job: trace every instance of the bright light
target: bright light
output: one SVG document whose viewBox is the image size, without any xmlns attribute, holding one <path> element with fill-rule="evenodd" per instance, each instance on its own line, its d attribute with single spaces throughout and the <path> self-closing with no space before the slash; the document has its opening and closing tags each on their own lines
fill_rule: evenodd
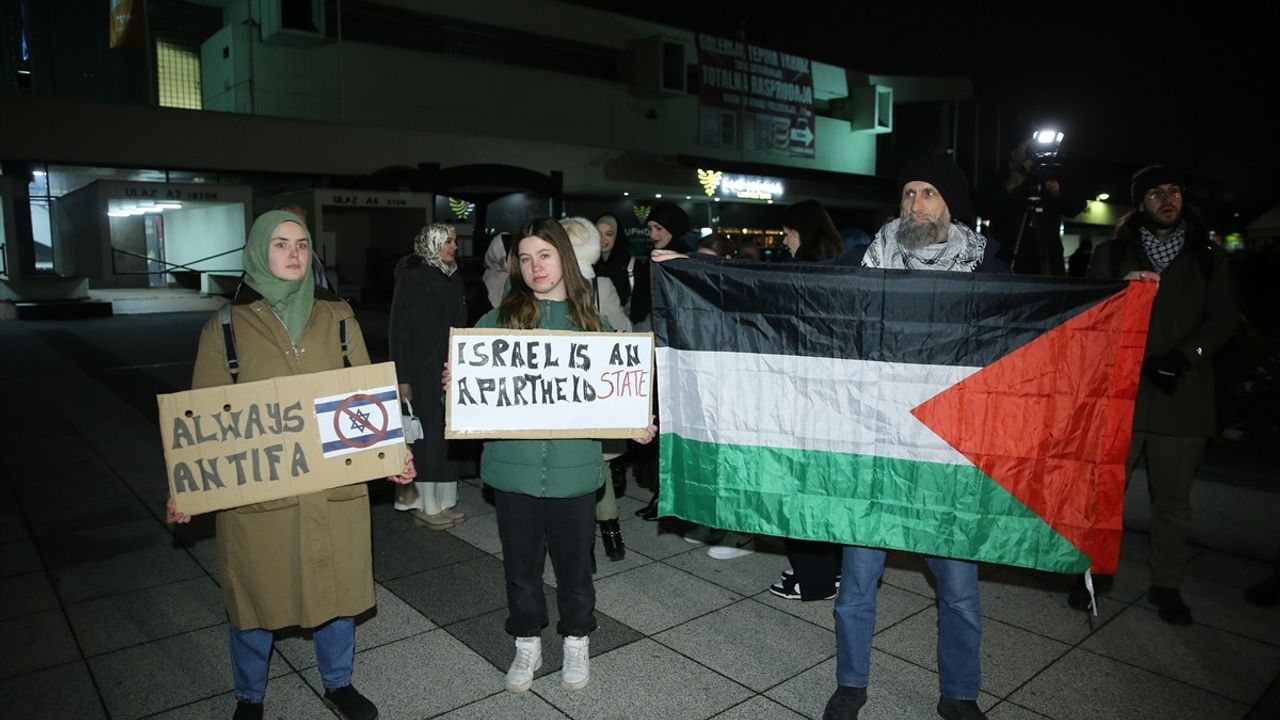
<svg viewBox="0 0 1280 720">
<path fill-rule="evenodd" d="M 657 199 L 661 199 L 663 197 L 661 193 L 655 193 L 654 197 Z"/>
<path fill-rule="evenodd" d="M 716 202 L 720 202 L 720 198 L 717 197 L 712 199 L 714 200 L 712 201 Z"/>
<path fill-rule="evenodd" d="M 1062 137 L 1062 133 L 1052 130 L 1043 130 L 1037 132 L 1035 136 L 1036 141 L 1041 144 L 1050 144 L 1056 140 L 1060 141 Z"/>
<path fill-rule="evenodd" d="M 623 194 L 624 197 L 628 197 L 630 192 L 624 191 Z"/>
<path fill-rule="evenodd" d="M 691 200 L 691 196 L 685 195 L 686 200 Z"/>
<path fill-rule="evenodd" d="M 1102 201 L 1107 201 L 1110 197 L 1109 193 L 1104 193 L 1097 194 L 1097 200 L 1101 202 Z"/>
<path fill-rule="evenodd" d="M 173 210 L 182 209 L 183 206 L 181 202 L 171 201 L 162 201 L 154 203 L 156 207 L 166 210 Z"/>
<path fill-rule="evenodd" d="M 132 216 L 132 212 L 128 210 L 111 210 L 106 214 L 110 217 L 127 217 Z"/>
<path fill-rule="evenodd" d="M 153 214 L 162 213 L 164 210 L 164 208 L 157 206 L 149 206 L 151 207 L 140 208 L 141 212 L 147 214 Z"/>
<path fill-rule="evenodd" d="M 37 169 L 32 171 L 33 177 L 42 177 L 46 175 L 46 171 Z"/>
<path fill-rule="evenodd" d="M 713 231 L 712 228 L 706 227 L 700 228 L 700 236 L 705 237 L 711 235 Z"/>
</svg>

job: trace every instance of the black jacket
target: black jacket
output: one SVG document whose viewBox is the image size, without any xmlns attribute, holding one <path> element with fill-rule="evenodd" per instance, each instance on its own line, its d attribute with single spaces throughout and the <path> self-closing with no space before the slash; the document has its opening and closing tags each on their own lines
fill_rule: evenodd
<svg viewBox="0 0 1280 720">
<path fill-rule="evenodd" d="M 401 259 L 395 268 L 395 283 L 388 336 L 390 356 L 395 365 L 398 382 L 411 385 L 414 409 L 422 424 L 425 437 L 412 445 L 419 482 L 455 481 L 451 465 L 447 461 L 444 433 L 441 375 L 446 356 L 450 327 L 467 327 L 463 282 L 459 273 L 448 276 L 413 253 Z"/>
<path fill-rule="evenodd" d="M 1133 430 L 1163 435 L 1190 437 L 1208 437 L 1216 434 L 1213 356 L 1227 341 L 1238 327 L 1239 317 L 1234 286 L 1225 251 L 1210 242 L 1206 229 L 1189 221 L 1184 247 L 1162 273 L 1150 320 L 1145 357 L 1156 357 L 1176 349 L 1191 364 L 1172 394 L 1166 394 L 1143 376 L 1140 381 Z M 1140 214 L 1134 214 L 1118 227 L 1116 237 L 1099 245 L 1093 252 L 1087 277 L 1102 279 L 1120 279 L 1132 271 L 1154 271 L 1139 238 Z"/>
</svg>

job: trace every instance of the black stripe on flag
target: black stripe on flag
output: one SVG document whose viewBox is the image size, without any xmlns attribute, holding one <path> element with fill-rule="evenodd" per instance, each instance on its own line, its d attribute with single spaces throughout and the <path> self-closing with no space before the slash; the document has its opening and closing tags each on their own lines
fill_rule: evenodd
<svg viewBox="0 0 1280 720">
<path fill-rule="evenodd" d="M 760 263 L 715 263 L 679 260 L 656 264 L 653 277 L 653 325 L 659 345 L 686 350 L 779 354 L 937 365 L 985 366 L 1124 288 L 1126 283 L 936 271 L 888 271 L 817 265 L 771 265 Z"/>
</svg>

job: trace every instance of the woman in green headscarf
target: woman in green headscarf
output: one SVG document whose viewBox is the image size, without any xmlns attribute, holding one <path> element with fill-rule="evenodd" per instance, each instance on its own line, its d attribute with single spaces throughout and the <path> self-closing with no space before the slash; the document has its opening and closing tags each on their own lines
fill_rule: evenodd
<svg viewBox="0 0 1280 720">
<path fill-rule="evenodd" d="M 354 648 L 354 616 L 374 606 L 368 496 L 365 485 L 357 484 L 230 509 L 216 513 L 217 551 L 223 599 L 228 613 L 231 655 L 237 703 L 234 720 L 261 719 L 274 630 L 296 626 L 312 631 L 326 704 L 343 718 L 369 720 L 377 716 L 377 708 L 350 685 Z M 316 372 L 369 363 L 368 351 L 350 305 L 328 291 L 315 288 L 310 257 L 310 235 L 301 218 L 287 211 L 269 211 L 255 219 L 244 252 L 245 283 L 232 302 L 230 317 L 240 374 L 232 378 L 225 363 L 226 346 L 219 317 L 212 317 L 202 331 L 192 382 L 193 389 Z M 404 474 L 390 478 L 400 484 L 411 482 L 414 475 L 411 456 Z M 168 521 L 186 523 L 191 518 L 175 512 L 170 500 Z M 344 359 L 339 328 L 345 323 L 348 347 Z"/>
</svg>

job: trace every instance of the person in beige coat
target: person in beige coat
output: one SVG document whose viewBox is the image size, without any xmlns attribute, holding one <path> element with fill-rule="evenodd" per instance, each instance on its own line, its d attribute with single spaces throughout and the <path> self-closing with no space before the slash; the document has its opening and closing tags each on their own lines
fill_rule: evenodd
<svg viewBox="0 0 1280 720">
<path fill-rule="evenodd" d="M 274 630 L 298 626 L 312 631 L 326 704 L 341 717 L 351 720 L 374 720 L 377 708 L 350 685 L 354 651 L 354 616 L 374 606 L 368 493 L 365 485 L 357 484 L 220 511 L 216 518 L 216 545 L 223 599 L 228 614 L 231 655 L 237 705 L 233 720 L 261 719 Z M 226 347 L 219 318 L 215 315 L 203 328 L 192 378 L 193 389 L 336 369 L 371 362 L 351 306 L 328 291 L 316 289 L 310 269 L 310 235 L 300 219 L 286 211 L 270 211 L 256 218 L 244 250 L 245 283 L 232 302 L 231 323 L 239 368 L 238 378 L 231 378 L 225 363 Z M 172 523 L 188 522 L 190 517 L 176 512 L 171 498 L 166 519 Z M 410 482 L 415 474 L 410 456 L 404 474 L 389 479 L 401 484 Z M 344 358 L 338 333 L 341 320 L 346 320 L 348 348 Z"/>
</svg>

